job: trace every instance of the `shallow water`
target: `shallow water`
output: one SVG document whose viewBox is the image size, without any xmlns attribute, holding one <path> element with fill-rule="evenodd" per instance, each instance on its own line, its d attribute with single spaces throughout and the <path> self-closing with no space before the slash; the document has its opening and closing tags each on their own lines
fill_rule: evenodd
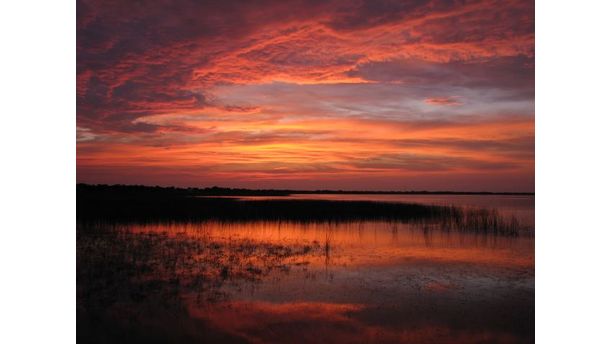
<svg viewBox="0 0 612 344">
<path fill-rule="evenodd" d="M 456 206 L 464 208 L 482 208 L 495 209 L 503 215 L 509 217 L 514 216 L 520 221 L 521 225 L 533 228 L 535 219 L 535 195 L 447 195 L 391 194 L 292 194 L 287 196 L 228 196 L 231 198 L 238 198 L 248 200 L 277 199 L 325 200 L 371 201 L 384 202 L 413 203 L 429 205 L 445 205 Z"/>
<path fill-rule="evenodd" d="M 100 254 L 100 262 L 107 266 L 109 253 L 118 266 L 138 266 L 125 269 L 128 282 L 120 282 L 108 294 L 127 289 L 126 299 L 110 300 L 119 313 L 137 314 L 137 326 L 108 312 L 109 306 L 105 305 L 104 322 L 90 320 L 98 308 L 97 297 L 105 292 L 105 288 L 81 302 L 82 338 L 97 337 L 109 327 L 122 328 L 131 341 L 149 341 L 148 335 L 175 341 L 298 342 L 417 342 L 421 343 L 532 342 L 534 333 L 534 241 L 532 236 L 510 237 L 432 230 L 421 224 L 377 222 L 299 224 L 282 222 L 257 222 L 235 223 L 204 222 L 189 224 L 116 225 L 81 228 L 78 232 L 89 233 L 76 240 L 84 245 L 77 251 L 83 256 Z M 175 298 L 176 316 L 166 320 L 167 311 L 156 309 L 155 293 L 165 301 Z M 82 290 L 99 283 L 95 270 L 81 277 Z M 105 241 L 90 233 L 122 233 Z M 143 296 L 135 302 L 129 292 L 134 289 L 143 290 Z M 104 285 L 116 283 L 115 269 L 110 272 Z M 76 271 L 94 270 L 94 264 L 82 263 Z M 116 248 L 117 243 L 128 243 L 122 248 Z"/>
</svg>

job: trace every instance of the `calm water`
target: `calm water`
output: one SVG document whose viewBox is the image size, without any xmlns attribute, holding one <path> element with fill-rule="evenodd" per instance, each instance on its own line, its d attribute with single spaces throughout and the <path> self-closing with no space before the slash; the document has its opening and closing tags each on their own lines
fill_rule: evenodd
<svg viewBox="0 0 612 344">
<path fill-rule="evenodd" d="M 524 225 L 533 228 L 535 216 L 535 196 L 531 195 L 409 195 L 361 194 L 294 194 L 287 196 L 259 196 L 235 197 L 248 200 L 267 199 L 293 199 L 336 200 L 349 200 L 370 201 L 389 202 L 414 203 L 432 205 L 449 205 L 463 207 L 486 208 L 495 208 L 502 214 L 508 216 L 514 216 Z"/>
<path fill-rule="evenodd" d="M 469 343 L 480 342 L 521 343 L 534 341 L 534 240 L 532 236 L 509 237 L 437 231 L 419 225 L 378 222 L 300 224 L 275 222 L 221 223 L 204 222 L 187 224 L 105 225 L 79 229 L 77 240 L 77 272 L 80 339 L 105 338 L 148 342 L 152 340 L 190 342 L 346 342 Z M 495 207 L 528 223 L 533 220 L 533 196 L 293 195 L 292 198 L 358 199 Z"/>
</svg>

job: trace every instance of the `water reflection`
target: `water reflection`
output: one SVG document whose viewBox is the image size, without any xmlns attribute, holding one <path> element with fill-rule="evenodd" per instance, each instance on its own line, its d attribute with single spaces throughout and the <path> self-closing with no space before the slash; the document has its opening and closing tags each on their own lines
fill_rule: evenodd
<svg viewBox="0 0 612 344">
<path fill-rule="evenodd" d="M 262 200 L 266 199 L 287 200 L 293 199 L 298 200 L 367 201 L 405 203 L 412 203 L 430 205 L 455 206 L 465 208 L 481 208 L 494 209 L 500 212 L 500 214 L 510 217 L 514 216 L 524 225 L 533 228 L 535 215 L 535 195 L 457 195 L 441 194 L 437 195 L 417 194 L 292 194 L 288 196 L 226 196 L 229 198 L 236 198 L 248 200 Z"/>
<path fill-rule="evenodd" d="M 326 223 L 251 222 L 245 223 L 203 222 L 187 224 L 105 225 L 83 226 L 77 230 L 78 335 L 81 340 L 118 339 L 114 336 L 133 341 L 148 341 L 155 336 L 172 341 L 303 342 L 524 342 L 533 340 L 534 284 L 534 237 L 509 237 L 436 230 L 420 224 L 379 222 Z"/>
<path fill-rule="evenodd" d="M 492 235 L 483 235 L 476 233 L 464 233 L 431 229 L 426 225 L 407 223 L 369 222 L 337 223 L 304 223 L 270 222 L 229 223 L 212 222 L 184 224 L 159 224 L 131 225 L 124 228 L 133 233 L 155 233 L 167 235 L 171 237 L 184 236 L 194 239 L 221 242 L 234 242 L 243 240 L 258 244 L 274 244 L 289 247 L 304 245 L 323 248 L 327 258 L 332 258 L 333 263 L 342 265 L 381 264 L 392 264 L 398 261 L 410 259 L 422 259 L 434 261 L 457 262 L 526 267 L 533 265 L 533 238 L 528 236 L 516 238 Z M 314 254 L 320 251 L 312 251 L 308 258 L 311 264 L 318 264 L 322 262 L 321 257 Z"/>
</svg>

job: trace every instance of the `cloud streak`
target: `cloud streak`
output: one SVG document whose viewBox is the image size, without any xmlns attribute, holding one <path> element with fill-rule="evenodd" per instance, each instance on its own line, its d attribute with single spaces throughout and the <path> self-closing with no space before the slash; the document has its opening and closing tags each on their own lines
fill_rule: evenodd
<svg viewBox="0 0 612 344">
<path fill-rule="evenodd" d="M 77 177 L 82 182 L 135 182 L 149 184 L 213 185 L 311 188 L 340 186 L 353 189 L 408 188 L 531 191 L 533 187 L 533 51 L 533 2 L 520 1 L 290 1 L 216 2 L 186 1 L 149 1 L 141 5 L 132 2 L 83 0 L 77 2 Z M 485 182 L 477 182 L 484 173 L 493 176 Z"/>
</svg>

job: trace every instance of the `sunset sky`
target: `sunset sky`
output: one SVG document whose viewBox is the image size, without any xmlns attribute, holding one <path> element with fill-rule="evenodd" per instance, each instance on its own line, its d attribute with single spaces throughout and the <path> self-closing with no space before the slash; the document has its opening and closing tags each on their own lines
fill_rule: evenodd
<svg viewBox="0 0 612 344">
<path fill-rule="evenodd" d="M 398 190 L 534 191 L 534 2 L 529 1 L 170 1 L 77 1 L 77 182 L 189 186 L 219 186 L 260 188 Z"/>
</svg>

